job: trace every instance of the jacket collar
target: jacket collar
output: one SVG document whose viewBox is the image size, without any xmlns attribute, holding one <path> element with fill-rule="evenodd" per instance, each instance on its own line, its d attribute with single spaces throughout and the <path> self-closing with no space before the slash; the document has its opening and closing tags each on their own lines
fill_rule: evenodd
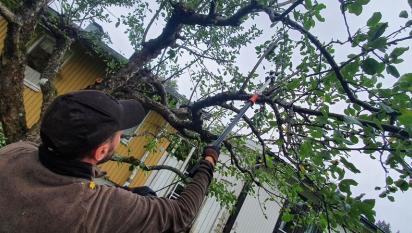
<svg viewBox="0 0 412 233">
<path fill-rule="evenodd" d="M 104 176 L 106 174 L 101 171 L 94 165 L 84 162 L 77 160 L 72 160 L 60 158 L 60 157 L 51 151 L 50 151 L 43 145 L 39 145 L 39 159 L 42 164 L 47 168 L 53 172 L 61 175 L 82 178 L 91 180 L 95 178 Z"/>
</svg>

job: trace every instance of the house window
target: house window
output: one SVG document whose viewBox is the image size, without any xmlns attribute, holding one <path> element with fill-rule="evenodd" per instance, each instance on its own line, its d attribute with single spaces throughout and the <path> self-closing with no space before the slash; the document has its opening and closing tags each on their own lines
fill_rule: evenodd
<svg viewBox="0 0 412 233">
<path fill-rule="evenodd" d="M 52 54 L 54 47 L 56 43 L 55 39 L 49 36 L 43 36 L 38 40 L 28 49 L 27 64 L 25 71 L 25 78 L 24 83 L 30 88 L 35 91 L 40 91 L 40 84 L 39 86 L 40 81 L 41 73 L 43 73 Z M 64 61 L 66 62 L 72 54 L 70 51 L 65 53 Z"/>
</svg>

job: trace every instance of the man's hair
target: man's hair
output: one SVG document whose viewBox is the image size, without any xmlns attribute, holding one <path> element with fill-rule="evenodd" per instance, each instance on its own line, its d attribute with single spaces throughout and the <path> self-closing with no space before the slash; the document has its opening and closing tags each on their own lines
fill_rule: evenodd
<svg viewBox="0 0 412 233">
<path fill-rule="evenodd" d="M 111 142 L 110 143 L 114 140 L 116 133 L 113 133 L 113 134 L 101 143 L 99 144 L 94 148 L 83 154 L 79 156 L 78 155 L 78 159 L 82 159 L 93 155 L 91 154 L 94 153 L 95 150 L 102 145 L 106 143 L 107 143 Z"/>
</svg>

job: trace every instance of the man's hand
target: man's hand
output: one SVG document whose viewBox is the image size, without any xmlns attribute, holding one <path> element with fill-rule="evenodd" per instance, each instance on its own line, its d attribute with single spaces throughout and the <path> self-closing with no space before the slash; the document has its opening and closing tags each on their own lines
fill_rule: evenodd
<svg viewBox="0 0 412 233">
<path fill-rule="evenodd" d="M 209 145 L 204 148 L 203 155 L 205 159 L 206 160 L 210 162 L 213 166 L 215 166 L 218 160 L 218 159 L 220 152 L 220 148 L 216 146 Z"/>
</svg>

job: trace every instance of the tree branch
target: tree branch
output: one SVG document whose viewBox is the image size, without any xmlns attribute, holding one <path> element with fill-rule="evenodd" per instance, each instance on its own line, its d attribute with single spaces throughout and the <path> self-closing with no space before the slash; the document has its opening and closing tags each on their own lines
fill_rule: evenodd
<svg viewBox="0 0 412 233">
<path fill-rule="evenodd" d="M 335 73 L 337 78 L 348 97 L 351 102 L 355 103 L 372 112 L 378 112 L 381 110 L 357 98 L 350 88 L 348 83 L 345 79 L 340 71 L 340 69 L 336 62 L 332 56 L 325 48 L 322 44 L 314 35 L 309 32 L 296 22 L 292 20 L 288 17 L 283 17 L 285 18 L 280 19 L 281 21 L 295 30 L 299 31 L 299 32 L 308 37 L 308 38 L 322 54 L 328 62 L 332 68 Z M 261 8 L 267 13 L 269 17 L 272 22 L 279 20 L 280 15 L 271 9 L 266 7 Z"/>
<path fill-rule="evenodd" d="M 246 122 L 253 133 L 256 136 L 262 147 L 262 158 L 266 167 L 267 167 L 266 160 L 266 145 L 264 141 L 261 136 L 261 134 L 256 128 L 251 120 L 245 115 L 242 117 L 245 122 Z M 219 105 L 224 108 L 232 111 L 239 114 L 240 110 L 236 108 L 232 105 L 230 105 L 226 103 L 223 103 Z"/>
<path fill-rule="evenodd" d="M 181 178 L 185 183 L 189 183 L 191 180 L 191 178 L 182 173 L 180 170 L 174 167 L 166 165 L 157 165 L 149 166 L 145 165 L 142 161 L 132 156 L 127 157 L 118 155 L 115 155 L 109 160 L 122 163 L 127 163 L 138 167 L 146 171 L 161 170 L 168 170 L 173 172 Z"/>
<path fill-rule="evenodd" d="M 143 44 L 146 40 L 147 35 L 149 30 L 156 19 L 159 15 L 160 13 L 163 9 L 166 4 L 167 1 L 165 0 L 163 0 L 160 5 L 159 7 L 151 19 L 148 25 L 145 30 L 142 38 L 142 40 Z"/>
<path fill-rule="evenodd" d="M 382 130 L 393 133 L 399 137 L 403 139 L 407 139 L 411 138 L 411 137 L 408 132 L 404 129 L 396 126 L 386 124 L 382 124 L 378 125 L 377 123 L 370 121 L 359 119 L 355 119 L 358 121 L 363 125 L 361 126 L 370 126 L 378 130 Z M 323 113 L 319 111 L 310 109 L 302 108 L 302 107 L 291 104 L 284 101 L 282 100 L 276 99 L 272 101 L 286 109 L 293 109 L 293 111 L 306 114 L 317 116 L 323 116 Z M 328 116 L 338 120 L 344 122 L 346 116 L 344 115 L 333 113 L 328 113 Z M 268 100 L 268 102 L 272 102 L 271 100 Z"/>
<path fill-rule="evenodd" d="M 246 88 L 251 78 L 252 78 L 256 71 L 259 65 L 262 63 L 263 59 L 267 57 L 269 53 L 273 51 L 276 47 L 278 43 L 281 39 L 281 37 L 279 37 L 268 46 L 253 68 L 249 73 L 249 75 L 247 76 L 240 89 L 240 91 L 244 91 Z"/>
<path fill-rule="evenodd" d="M 8 21 L 10 23 L 14 23 L 19 25 L 23 24 L 22 23 L 18 16 L 17 16 L 9 9 L 8 8 L 4 3 L 0 1 L 0 16 L 4 17 L 6 21 Z"/>
</svg>

